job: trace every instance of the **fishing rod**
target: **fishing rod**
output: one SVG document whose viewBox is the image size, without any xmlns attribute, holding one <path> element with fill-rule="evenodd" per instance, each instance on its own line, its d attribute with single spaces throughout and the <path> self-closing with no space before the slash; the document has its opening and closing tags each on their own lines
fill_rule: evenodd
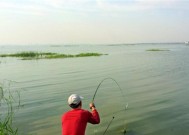
<svg viewBox="0 0 189 135">
<path fill-rule="evenodd" d="M 92 99 L 92 103 L 94 103 L 94 100 L 96 96 L 97 92 L 101 85 L 105 80 L 109 80 L 107 79 L 114 81 L 112 82 L 116 82 L 115 83 L 118 87 L 121 92 L 121 94 L 124 98 L 124 94 L 121 88 L 116 80 L 112 78 L 108 77 L 109 78 L 106 78 L 101 81 L 96 89 Z"/>
<path fill-rule="evenodd" d="M 95 98 L 98 91 L 100 87 L 105 80 L 112 80 L 114 83 L 115 81 L 115 83 L 118 87 L 120 91 L 123 98 L 124 100 L 124 94 L 121 88 L 116 80 L 112 78 L 108 77 L 108 78 L 103 79 L 99 84 L 96 89 L 92 99 L 92 103 L 94 103 Z M 107 131 L 115 117 L 115 115 L 116 115 L 121 112 L 124 111 L 126 111 L 128 107 L 128 103 L 127 103 L 124 109 L 121 110 L 115 113 L 108 125 L 106 129 L 103 134 L 104 135 L 105 135 Z M 124 128 L 124 133 L 126 133 L 126 131 Z"/>
</svg>

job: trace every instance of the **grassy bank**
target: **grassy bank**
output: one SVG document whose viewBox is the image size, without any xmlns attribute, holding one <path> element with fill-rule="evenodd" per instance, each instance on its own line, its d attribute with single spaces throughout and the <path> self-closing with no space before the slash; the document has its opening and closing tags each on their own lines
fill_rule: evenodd
<svg viewBox="0 0 189 135">
<path fill-rule="evenodd" d="M 149 50 L 145 50 L 148 51 L 171 51 L 167 49 L 147 49 Z"/>
<path fill-rule="evenodd" d="M 64 58 L 68 58 L 79 57 L 83 57 L 98 56 L 104 55 L 106 54 L 96 53 L 82 53 L 74 55 L 70 54 L 61 54 L 57 53 L 45 52 L 46 53 L 42 52 L 19 52 L 21 53 L 7 54 L 0 54 L 0 57 L 18 57 L 24 59 L 22 60 L 37 59 L 49 59 Z"/>
</svg>

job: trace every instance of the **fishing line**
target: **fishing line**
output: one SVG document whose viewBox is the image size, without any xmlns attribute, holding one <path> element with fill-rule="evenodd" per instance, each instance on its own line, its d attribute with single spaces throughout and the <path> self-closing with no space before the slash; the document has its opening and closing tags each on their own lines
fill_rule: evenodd
<svg viewBox="0 0 189 135">
<path fill-rule="evenodd" d="M 128 103 L 127 103 L 124 109 L 120 110 L 116 112 L 115 112 L 113 116 L 106 129 L 103 134 L 104 135 L 105 135 L 112 122 L 116 115 L 122 112 L 127 110 L 128 106 Z M 123 133 L 126 133 L 126 129 L 124 129 Z"/>
<path fill-rule="evenodd" d="M 104 135 L 105 135 L 108 129 L 112 122 L 115 117 L 113 116 L 106 129 L 103 134 Z"/>
<path fill-rule="evenodd" d="M 94 100 L 96 96 L 97 92 L 101 85 L 104 81 L 109 79 L 113 81 L 114 83 L 115 81 L 115 83 L 118 87 L 121 92 L 122 97 L 124 98 L 124 94 L 121 88 L 118 83 L 115 79 L 108 77 L 110 78 L 106 78 L 101 81 L 96 89 L 92 99 L 92 103 L 94 103 Z"/>
<path fill-rule="evenodd" d="M 105 80 L 112 80 L 114 83 L 115 81 L 115 83 L 118 87 L 121 93 L 123 100 L 125 98 L 124 95 L 124 94 L 121 88 L 118 83 L 115 79 L 108 77 L 110 78 L 106 78 L 101 81 L 97 87 L 94 94 L 92 99 L 92 103 L 94 103 L 95 98 L 98 91 L 100 87 Z M 128 107 L 128 103 L 126 104 L 124 109 L 117 111 L 119 112 L 114 113 L 113 117 L 112 118 L 104 132 L 103 135 L 105 135 L 110 126 L 113 121 L 115 117 L 115 115 L 116 115 L 121 112 L 124 111 L 126 111 Z M 125 128 L 124 130 L 124 134 L 126 132 Z"/>
</svg>

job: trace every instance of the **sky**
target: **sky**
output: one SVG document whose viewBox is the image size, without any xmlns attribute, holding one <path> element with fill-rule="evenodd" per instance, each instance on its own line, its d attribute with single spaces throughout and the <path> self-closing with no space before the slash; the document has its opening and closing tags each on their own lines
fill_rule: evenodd
<svg viewBox="0 0 189 135">
<path fill-rule="evenodd" d="M 0 0 L 0 45 L 20 45 L 43 44 L 111 44 L 134 43 L 147 43 L 178 42 L 189 41 L 189 0 Z"/>
</svg>

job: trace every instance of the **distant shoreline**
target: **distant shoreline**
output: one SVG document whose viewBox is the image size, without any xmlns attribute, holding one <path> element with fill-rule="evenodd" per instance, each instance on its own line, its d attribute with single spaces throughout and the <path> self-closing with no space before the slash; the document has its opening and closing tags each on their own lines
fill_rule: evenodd
<svg viewBox="0 0 189 135">
<path fill-rule="evenodd" d="M 83 46 L 87 45 L 91 45 L 91 46 L 95 45 L 93 46 L 97 45 L 101 45 L 106 46 L 107 44 L 107 46 L 126 45 L 135 45 L 150 44 L 185 44 L 185 42 L 151 42 L 153 43 L 148 42 L 144 43 L 146 42 L 141 42 L 136 43 L 100 43 L 96 44 L 90 43 L 85 43 L 81 44 L 83 43 L 73 44 L 69 43 L 65 44 L 66 43 L 58 44 L 54 43 L 56 44 L 0 44 L 0 46 L 50 46 L 54 47 L 67 46 L 78 46 L 82 45 L 80 46 L 85 45 Z"/>
</svg>

